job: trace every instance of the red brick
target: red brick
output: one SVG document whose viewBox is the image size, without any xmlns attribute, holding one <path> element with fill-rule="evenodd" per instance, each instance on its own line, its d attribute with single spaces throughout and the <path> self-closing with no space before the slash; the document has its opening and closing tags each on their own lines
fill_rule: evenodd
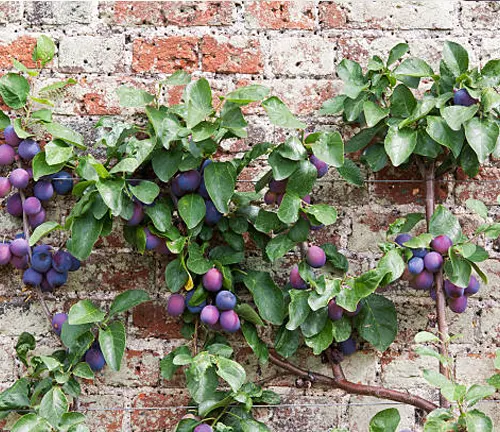
<svg viewBox="0 0 500 432">
<path fill-rule="evenodd" d="M 157 303 L 149 302 L 135 307 L 133 311 L 133 325 L 139 329 L 140 337 L 167 337 L 170 339 L 181 339 L 182 337 L 180 332 L 182 324 L 181 319 L 171 317 L 167 314 L 165 305 Z"/>
<path fill-rule="evenodd" d="M 481 167 L 478 175 L 473 179 L 471 179 L 465 175 L 462 170 L 458 170 L 457 175 L 457 180 L 459 180 L 456 187 L 456 195 L 458 199 L 458 205 L 465 205 L 465 201 L 470 198 L 481 200 L 488 204 L 496 204 L 498 195 L 500 194 L 500 187 L 499 183 L 495 183 L 500 179 L 500 168 L 496 167 Z M 481 181 L 486 181 L 485 183 L 481 183 Z M 489 183 L 488 181 L 493 181 Z"/>
<path fill-rule="evenodd" d="M 237 37 L 216 39 L 210 36 L 204 36 L 202 44 L 202 69 L 207 72 L 228 73 L 239 73 L 256 74 L 263 71 L 263 63 L 259 40 L 255 39 L 248 39 Z"/>
<path fill-rule="evenodd" d="M 303 29 L 310 30 L 314 29 L 314 2 L 310 1 L 300 1 L 294 0 L 289 2 L 277 1 L 251 1 L 246 4 L 246 20 L 251 28 L 282 29 Z"/>
<path fill-rule="evenodd" d="M 32 52 L 36 44 L 36 39 L 29 36 L 23 36 L 7 44 L 0 45 L 0 68 L 5 69 L 12 69 L 12 59 L 16 59 L 28 67 L 35 67 L 35 64 L 32 59 Z"/>
<path fill-rule="evenodd" d="M 148 394 L 142 393 L 138 395 L 133 403 L 134 408 L 162 407 L 164 409 L 158 410 L 148 410 L 142 411 L 138 410 L 134 410 L 131 415 L 131 429 L 135 431 L 173 431 L 175 426 L 186 413 L 186 410 L 177 407 L 188 405 L 190 398 L 187 390 L 176 392 L 172 391 L 168 394 Z"/>
<path fill-rule="evenodd" d="M 112 3 L 104 2 L 101 6 L 101 12 L 110 12 L 112 16 L 112 22 L 119 25 L 164 25 L 191 26 L 213 26 L 230 25 L 233 20 L 234 3 L 230 1 L 208 1 L 200 2 L 178 1 L 165 2 L 157 1 L 120 1 Z"/>
<path fill-rule="evenodd" d="M 152 40 L 146 40 L 141 38 L 134 40 L 132 66 L 134 72 L 156 72 L 171 73 L 181 69 L 191 72 L 197 69 L 197 48 L 198 38 L 192 37 L 172 36 L 174 37 L 160 38 Z"/>
<path fill-rule="evenodd" d="M 346 26 L 347 20 L 346 14 L 344 10 L 335 2 L 328 1 L 326 2 L 321 2 L 319 5 L 319 23 L 321 27 L 326 28 L 342 28 Z"/>
<path fill-rule="evenodd" d="M 125 407 L 126 401 L 123 397 L 114 395 L 85 395 L 85 394 L 79 397 L 79 404 L 82 411 L 89 409 L 92 410 L 85 413 L 87 418 L 86 424 L 90 429 L 95 431 L 100 430 L 104 430 L 108 432 L 114 431 L 118 432 L 122 430 L 122 424 L 125 411 L 119 410 L 99 411 L 105 408 L 110 408 Z"/>
<path fill-rule="evenodd" d="M 425 186 L 417 169 L 413 167 L 407 169 L 388 167 L 376 173 L 375 180 L 389 180 L 389 182 L 375 182 L 373 186 L 374 190 L 374 194 L 380 198 L 385 198 L 396 204 L 409 204 L 414 203 L 420 205 L 425 205 Z M 435 196 L 438 203 L 446 199 L 448 192 L 448 183 L 444 182 L 435 182 Z M 415 182 L 396 182 L 399 180 L 411 180 L 415 178 Z M 396 180 L 395 182 L 391 182 L 390 180 Z"/>
</svg>

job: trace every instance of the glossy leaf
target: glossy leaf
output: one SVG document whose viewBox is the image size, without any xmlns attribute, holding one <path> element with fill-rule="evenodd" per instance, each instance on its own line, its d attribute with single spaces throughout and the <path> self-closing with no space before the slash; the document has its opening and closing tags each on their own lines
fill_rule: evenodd
<svg viewBox="0 0 500 432">
<path fill-rule="evenodd" d="M 121 362 L 125 351 L 126 335 L 124 325 L 119 321 L 113 321 L 107 328 L 99 330 L 99 345 L 106 361 L 106 362 L 113 370 L 118 371 L 120 370 Z"/>
</svg>

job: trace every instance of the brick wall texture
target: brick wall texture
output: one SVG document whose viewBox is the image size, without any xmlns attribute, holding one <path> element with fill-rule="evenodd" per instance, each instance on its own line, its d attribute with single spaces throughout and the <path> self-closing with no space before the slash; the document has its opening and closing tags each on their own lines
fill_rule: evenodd
<svg viewBox="0 0 500 432">
<path fill-rule="evenodd" d="M 268 86 L 314 129 L 335 127 L 331 118 L 316 115 L 322 102 L 342 91 L 334 69 L 343 56 L 366 64 L 369 55 L 384 53 L 397 42 L 408 41 L 414 55 L 421 56 L 435 66 L 444 40 L 458 41 L 471 51 L 473 64 L 500 55 L 500 2 L 445 0 L 353 0 L 315 1 L 190 1 L 104 2 L 92 1 L 24 2 L 6 1 L 0 3 L 0 70 L 8 70 L 13 56 L 29 64 L 33 42 L 41 32 L 55 39 L 59 52 L 44 75 L 43 84 L 73 75 L 78 81 L 60 101 L 57 110 L 60 120 L 82 132 L 91 144 L 95 120 L 103 114 L 130 116 L 134 112 L 120 109 L 114 90 L 124 83 L 152 89 L 155 81 L 181 68 L 209 79 L 216 91 L 225 92 L 243 84 L 260 83 Z M 81 270 L 71 275 L 69 283 L 48 299 L 52 311 L 67 310 L 76 299 L 90 298 L 105 305 L 117 294 L 129 288 L 147 289 L 155 301 L 137 308 L 126 317 L 128 342 L 121 372 L 106 371 L 92 384 L 85 385 L 80 409 L 164 407 L 162 411 L 89 411 L 91 431 L 170 431 L 183 411 L 174 407 L 189 402 L 181 374 L 169 383 L 159 377 L 159 360 L 174 347 L 183 343 L 178 323 L 166 316 L 163 271 L 166 263 L 153 254 L 140 257 L 128 249 L 117 226 L 112 235 L 101 242 Z M 339 221 L 328 230 L 313 234 L 315 242 L 333 241 L 349 256 L 352 270 L 367 270 L 379 256 L 376 245 L 388 224 L 398 216 L 423 209 L 422 185 L 418 182 L 407 184 L 370 184 L 364 188 L 351 188 L 330 173 L 314 192 L 320 200 L 335 205 L 339 211 Z M 435 398 L 421 377 L 421 367 L 437 367 L 433 362 L 414 354 L 412 340 L 416 331 L 437 329 L 431 299 L 400 282 L 386 293 L 398 306 L 400 332 L 395 343 L 383 355 L 367 347 L 346 361 L 346 375 L 352 380 L 371 384 L 380 383 Z M 370 416 L 388 405 L 379 406 L 374 399 L 349 396 L 334 390 L 296 389 L 293 377 L 281 376 L 270 384 L 282 397 L 286 407 L 258 412 L 274 431 L 322 432 L 334 427 L 345 427 L 352 431 L 366 431 Z M 477 380 L 492 374 L 492 354 L 500 342 L 500 244 L 487 244 L 493 258 L 486 263 L 492 282 L 470 301 L 466 314 L 449 316 L 451 331 L 465 335 L 452 346 L 458 376 Z M 33 332 L 43 353 L 58 345 L 37 302 L 26 301 L 18 273 L 0 268 L 0 388 L 4 388 L 23 372 L 14 358 L 15 339 L 23 331 Z M 495 205 L 500 189 L 496 184 L 464 184 L 460 176 L 440 185 L 438 199 L 459 214 L 467 232 L 480 223 L 463 205 L 469 196 L 487 201 L 493 219 L 499 211 Z M 223 147 L 227 153 L 236 153 L 259 141 L 283 139 L 283 131 L 270 126 L 260 111 L 249 113 L 250 139 Z M 246 364 L 249 376 L 261 379 L 277 373 L 273 365 L 260 369 L 246 347 L 242 347 L 237 358 Z M 329 373 L 327 366 L 304 350 L 293 360 L 309 369 Z M 399 406 L 403 426 L 419 430 L 418 415 L 412 407 Z M 0 212 L 0 234 L 10 236 L 20 229 L 19 222 Z M 415 171 L 393 173 L 389 170 L 377 174 L 377 178 L 417 178 Z M 295 258 L 291 255 L 279 261 L 273 270 L 280 279 Z M 482 179 L 499 179 L 499 168 L 494 163 L 482 169 Z M 480 407 L 492 415 L 500 426 L 500 410 L 492 403 Z M 54 217 L 65 216 L 64 200 L 50 210 Z M 166 101 L 175 102 L 180 97 L 178 92 L 164 94 Z M 257 168 L 247 173 L 247 178 L 258 178 Z"/>
</svg>

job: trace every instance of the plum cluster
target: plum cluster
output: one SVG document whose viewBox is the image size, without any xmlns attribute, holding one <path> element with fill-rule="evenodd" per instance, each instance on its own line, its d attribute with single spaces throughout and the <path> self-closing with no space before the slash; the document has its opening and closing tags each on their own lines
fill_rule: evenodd
<svg viewBox="0 0 500 432">
<path fill-rule="evenodd" d="M 353 317 L 359 314 L 362 308 L 361 302 L 359 303 L 356 311 L 350 312 L 336 304 L 335 297 L 328 302 L 328 316 L 332 321 L 336 321 L 340 320 L 344 317 Z M 317 246 L 310 246 L 306 254 L 306 261 L 309 266 L 313 268 L 321 268 L 326 264 L 327 258 L 326 254 L 323 249 Z M 301 276 L 299 271 L 299 267 L 296 265 L 291 269 L 290 276 L 290 284 L 292 288 L 302 290 L 307 289 L 308 285 Z M 356 352 L 357 346 L 356 341 L 353 336 L 346 340 L 337 344 L 338 349 L 346 356 L 351 355 Z"/>
<path fill-rule="evenodd" d="M 449 250 L 453 246 L 453 242 L 447 235 L 439 235 L 432 240 L 430 244 L 430 249 L 426 248 L 409 248 L 411 255 L 407 263 L 409 273 L 412 275 L 411 286 L 416 289 L 429 291 L 431 296 L 435 301 L 436 295 L 434 281 L 434 274 L 440 271 L 443 266 Z M 444 280 L 444 288 L 450 310 L 456 313 L 462 313 L 467 309 L 468 297 L 475 294 L 479 291 L 480 285 L 476 277 L 471 275 L 468 286 L 464 288 L 457 286 L 449 280 Z M 398 245 L 404 247 L 405 243 L 413 238 L 410 234 L 404 233 L 398 235 L 395 240 Z"/>
<path fill-rule="evenodd" d="M 23 211 L 27 215 L 31 227 L 35 228 L 45 222 L 46 214 L 43 203 L 49 200 L 55 193 L 63 195 L 70 193 L 73 186 L 72 176 L 68 173 L 63 171 L 41 179 L 34 184 L 32 190 L 28 190 L 32 177 L 32 170 L 29 166 L 24 168 L 20 166 L 12 170 L 8 177 L 0 177 L 0 199 L 10 195 L 12 189 L 23 190 L 26 197 L 23 201 L 20 192 L 15 192 L 7 198 L 7 211 L 11 216 L 22 217 Z M 0 166 L 8 166 L 16 162 L 21 162 L 28 165 L 41 150 L 40 145 L 35 141 L 31 139 L 22 140 L 17 136 L 13 127 L 9 125 L 4 131 L 5 144 L 0 145 Z M 27 193 L 32 191 L 32 196 Z"/>
<path fill-rule="evenodd" d="M 98 343 L 94 343 L 86 352 L 84 356 L 84 361 L 88 364 L 92 371 L 96 372 L 102 370 L 104 367 L 106 362 L 103 354 L 100 348 Z M 68 315 L 65 313 L 56 313 L 53 317 L 51 323 L 54 333 L 60 337 L 64 323 L 68 320 Z"/>
<path fill-rule="evenodd" d="M 80 267 L 80 261 L 74 257 L 68 252 L 61 249 L 54 251 L 52 247 L 48 245 L 39 245 L 31 249 L 23 234 L 18 234 L 15 239 L 10 242 L 6 242 L 0 243 L 0 265 L 6 265 L 10 263 L 13 267 L 24 271 L 23 274 L 23 284 L 30 286 L 39 286 L 43 292 L 50 292 L 66 283 L 69 271 L 77 271 Z M 29 258 L 31 252 L 31 263 Z"/>
<path fill-rule="evenodd" d="M 198 304 L 194 305 L 190 302 L 196 290 L 188 291 L 186 295 L 178 294 L 171 295 L 168 301 L 167 310 L 168 314 L 176 317 L 183 314 L 186 309 L 193 314 L 199 314 L 201 322 L 215 330 L 223 330 L 229 333 L 236 333 L 240 328 L 240 320 L 238 315 L 234 310 L 238 301 L 235 294 L 227 290 L 222 290 L 223 282 L 223 275 L 215 266 L 202 276 L 202 285 L 207 294 L 207 299 Z"/>
</svg>

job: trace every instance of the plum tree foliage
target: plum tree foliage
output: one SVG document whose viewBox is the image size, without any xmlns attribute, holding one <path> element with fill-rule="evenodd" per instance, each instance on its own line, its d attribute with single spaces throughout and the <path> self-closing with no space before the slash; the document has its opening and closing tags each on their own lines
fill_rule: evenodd
<svg viewBox="0 0 500 432">
<path fill-rule="evenodd" d="M 487 278 L 478 265 L 489 257 L 477 239 L 499 237 L 500 224 L 490 222 L 483 203 L 473 200 L 468 203 L 484 220 L 471 240 L 465 236 L 456 217 L 445 207 L 438 207 L 428 222 L 428 234 L 417 227 L 425 215 L 415 213 L 399 219 L 388 227 L 387 241 L 379 245 L 383 255 L 373 269 L 357 275 L 350 271 L 347 259 L 333 244 L 308 245 L 309 232 L 337 222 L 337 211 L 312 193 L 316 182 L 333 169 L 350 184 L 361 186 L 364 182 L 357 165 L 343 154 L 363 150 L 361 161 L 376 172 L 390 163 L 397 168 L 416 161 L 424 172 L 432 163 L 440 174 L 460 167 L 470 176 L 476 175 L 481 163 L 498 152 L 500 98 L 494 89 L 500 84 L 500 60 L 489 61 L 482 69 L 469 69 L 467 53 L 458 43 L 446 42 L 438 76 L 424 60 L 409 57 L 406 43 L 393 47 L 386 62 L 376 55 L 370 60 L 366 74 L 358 63 L 343 59 L 336 71 L 345 84 L 345 93 L 324 103 L 320 115 L 342 114 L 344 124 L 361 128 L 345 146 L 339 132 L 319 131 L 305 134 L 306 124 L 295 117 L 285 104 L 262 85 L 249 85 L 214 98 L 208 80 L 179 71 L 158 83 L 154 93 L 122 85 L 117 91 L 121 105 L 140 111 L 134 122 L 103 116 L 96 124 L 96 144 L 105 157 L 98 159 L 88 150 L 81 135 L 52 119 L 50 96 L 76 82 L 71 79 L 44 87 L 34 96 L 30 86 L 42 67 L 52 59 L 55 48 L 50 38 L 40 36 L 33 57 L 38 67 L 30 70 L 16 60 L 17 71 L 0 77 L 0 95 L 12 111 L 12 118 L 1 112 L 0 121 L 6 143 L 0 146 L 0 165 L 17 165 L 7 178 L 0 177 L 0 197 L 7 197 L 7 212 L 23 219 L 23 236 L 0 245 L 0 264 L 24 269 L 23 282 L 37 292 L 51 291 L 65 284 L 70 271 L 77 271 L 91 253 L 96 242 L 119 226 L 127 242 L 140 254 L 156 254 L 166 257 L 165 284 L 170 294 L 165 305 L 168 313 L 182 321 L 182 333 L 190 342 L 171 351 L 161 362 L 161 375 L 168 380 L 181 368 L 195 409 L 178 423 L 177 432 L 270 430 L 252 415 L 253 404 L 279 404 L 279 396 L 247 380 L 245 369 L 235 360 L 231 341 L 240 334 L 263 366 L 270 361 L 314 382 L 314 372 L 301 371 L 288 360 L 303 346 L 331 362 L 333 371 L 340 369 L 342 359 L 368 344 L 384 352 L 397 335 L 397 315 L 393 302 L 376 291 L 402 278 L 407 265 L 413 288 L 435 291 L 435 276 L 444 273 L 449 309 L 460 314 Z M 106 366 L 118 371 L 125 351 L 125 326 L 116 316 L 149 299 L 146 292 L 134 290 L 119 294 L 106 312 L 88 300 L 81 300 L 68 311 L 48 317 L 64 348 L 47 357 L 29 354 L 36 348 L 33 336 L 23 332 L 16 347 L 19 358 L 27 367 L 26 375 L 0 395 L 0 418 L 15 410 L 22 414 L 11 430 L 86 432 L 84 415 L 70 411 L 80 392 L 79 378 L 90 379 Z M 480 422 L 492 431 L 491 420 L 471 406 L 500 387 L 497 374 L 484 386 L 464 387 L 440 373 L 425 371 L 423 376 L 461 409 L 438 409 L 429 414 L 426 425 L 474 429 Z M 286 139 L 278 143 L 261 142 L 234 158 L 218 158 L 221 145 L 248 138 L 246 106 L 261 105 L 273 126 L 290 130 Z M 289 284 L 278 284 L 270 273 L 251 267 L 244 256 L 249 246 L 259 248 L 263 259 L 271 263 L 300 248 L 303 256 L 290 270 Z M 348 383 L 352 393 L 378 395 L 433 411 L 434 403 L 386 389 Z M 70 193 L 74 201 L 64 224 L 45 220 L 45 202 Z M 269 166 L 251 191 L 241 190 L 237 181 L 258 158 Z M 369 430 L 396 431 L 400 418 L 396 409 L 382 411 L 373 418 Z M 165 87 L 184 87 L 181 103 L 167 106 L 160 96 Z M 39 242 L 56 229 L 66 241 L 58 250 Z M 424 346 L 417 353 L 438 358 L 448 368 L 452 360 Z M 422 79 L 432 80 L 432 87 L 418 100 L 414 91 Z M 430 333 L 416 335 L 419 343 L 439 343 L 439 339 Z M 342 374 L 330 380 L 337 385 L 347 381 Z M 271 325 L 275 332 L 263 331 Z"/>
</svg>

